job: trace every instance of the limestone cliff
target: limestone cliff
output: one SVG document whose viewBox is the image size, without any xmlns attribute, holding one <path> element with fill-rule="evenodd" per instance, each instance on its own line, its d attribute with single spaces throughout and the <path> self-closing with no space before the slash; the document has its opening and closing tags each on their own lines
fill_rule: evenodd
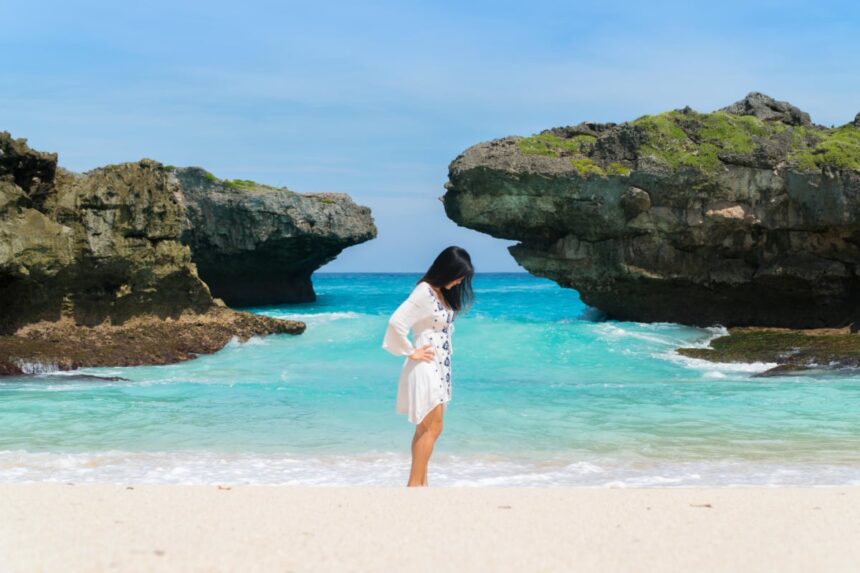
<svg viewBox="0 0 860 573">
<path fill-rule="evenodd" d="M 62 369 L 91 365 L 161 363 L 192 358 L 196 353 L 215 351 L 235 336 L 241 339 L 269 333 L 301 333 L 305 327 L 302 322 L 281 320 L 225 309 L 198 275 L 188 246 L 179 241 L 186 220 L 184 199 L 174 175 L 157 162 L 148 160 L 104 167 L 79 175 L 57 168 L 57 155 L 31 150 L 23 139 L 13 139 L 7 132 L 0 132 L 0 375 L 38 370 L 46 364 Z"/>
<path fill-rule="evenodd" d="M 275 188 L 245 180 L 220 180 L 201 168 L 172 169 L 172 178 L 178 185 L 185 210 L 181 240 L 190 247 L 200 275 L 216 296 L 235 306 L 259 305 L 313 301 L 315 297 L 310 276 L 317 269 L 332 260 L 345 248 L 374 238 L 377 232 L 369 208 L 355 204 L 348 195 L 341 193 L 295 193 L 285 188 Z"/>
<path fill-rule="evenodd" d="M 8 333 L 29 322 L 72 317 L 78 325 L 93 325 L 108 321 L 118 324 L 138 314 L 176 317 L 184 311 L 204 312 L 214 301 L 205 283 L 197 275 L 188 249 L 178 241 L 184 214 L 176 193 L 161 165 L 152 161 L 114 165 L 77 175 L 56 168 L 57 155 L 36 152 L 28 148 L 24 140 L 13 140 L 7 132 L 0 133 L 0 333 Z"/>
<path fill-rule="evenodd" d="M 642 321 L 671 321 L 699 325 L 757 325 L 795 327 L 843 326 L 857 319 L 860 305 L 860 117 L 833 129 L 813 124 L 808 115 L 791 105 L 754 92 L 743 100 L 713 113 L 699 113 L 688 107 L 619 124 L 584 123 L 545 131 L 531 137 L 508 137 L 472 146 L 451 163 L 444 202 L 447 215 L 460 225 L 518 242 L 509 251 L 526 270 L 580 291 L 583 301 L 615 318 Z"/>
</svg>

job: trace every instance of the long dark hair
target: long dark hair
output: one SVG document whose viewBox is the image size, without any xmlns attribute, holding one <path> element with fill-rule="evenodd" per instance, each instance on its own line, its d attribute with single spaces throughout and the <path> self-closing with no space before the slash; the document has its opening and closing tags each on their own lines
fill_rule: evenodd
<svg viewBox="0 0 860 573">
<path fill-rule="evenodd" d="M 424 281 L 435 287 L 439 288 L 448 305 L 458 313 L 468 309 L 474 300 L 474 295 L 471 283 L 474 271 L 470 256 L 465 249 L 455 246 L 448 246 L 438 255 L 427 271 L 417 282 Z M 447 284 L 462 277 L 463 281 L 449 289 L 442 288 Z"/>
</svg>

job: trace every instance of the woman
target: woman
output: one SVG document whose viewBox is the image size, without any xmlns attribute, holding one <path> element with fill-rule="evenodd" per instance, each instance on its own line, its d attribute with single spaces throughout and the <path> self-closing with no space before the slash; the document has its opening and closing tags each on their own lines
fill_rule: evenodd
<svg viewBox="0 0 860 573">
<path fill-rule="evenodd" d="M 392 354 L 406 357 L 401 372 L 397 396 L 396 412 L 407 415 L 410 422 L 417 425 L 412 442 L 412 466 L 407 486 L 427 486 L 427 466 L 436 440 L 441 433 L 444 410 L 451 397 L 451 367 L 453 324 L 455 316 L 470 306 L 473 299 L 471 281 L 474 271 L 469 254 L 463 248 L 451 246 L 441 252 L 407 298 L 397 309 L 389 320 L 382 347 Z M 414 344 L 406 337 L 411 328 Z"/>
</svg>

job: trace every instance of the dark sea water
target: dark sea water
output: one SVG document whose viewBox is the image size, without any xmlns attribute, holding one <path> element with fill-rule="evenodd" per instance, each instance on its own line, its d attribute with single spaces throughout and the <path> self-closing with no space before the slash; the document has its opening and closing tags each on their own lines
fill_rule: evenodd
<svg viewBox="0 0 860 573">
<path fill-rule="evenodd" d="M 477 302 L 470 312 L 458 318 L 454 341 L 453 394 L 430 466 L 430 485 L 631 486 L 759 485 L 860 485 L 860 378 L 829 374 L 754 379 L 750 376 L 773 365 L 717 365 L 678 356 L 676 347 L 704 345 L 724 329 L 598 320 L 573 291 L 525 274 L 478 274 L 474 280 Z M 388 317 L 409 293 L 418 274 L 316 274 L 316 303 L 248 309 L 260 314 L 305 320 L 309 328 L 302 336 L 279 335 L 231 343 L 220 352 L 180 364 L 152 367 L 104 368 L 4 379 L 0 384 L 0 482 L 55 480 L 65 482 L 168 483 L 354 484 L 404 485 L 409 471 L 409 447 L 414 427 L 394 409 L 401 360 L 380 348 Z M 125 377 L 128 381 L 82 379 L 79 374 Z"/>
</svg>

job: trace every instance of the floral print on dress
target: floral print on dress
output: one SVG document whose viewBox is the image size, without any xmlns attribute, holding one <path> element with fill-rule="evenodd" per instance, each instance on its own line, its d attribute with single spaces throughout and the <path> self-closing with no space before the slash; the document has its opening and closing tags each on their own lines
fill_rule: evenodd
<svg viewBox="0 0 860 573">
<path fill-rule="evenodd" d="M 439 315 L 434 318 L 434 328 L 440 333 L 441 344 L 435 343 L 436 350 L 435 355 L 436 367 L 436 371 L 440 373 L 440 389 L 444 391 L 439 400 L 440 403 L 450 400 L 452 395 L 451 386 L 451 361 L 450 354 L 451 348 L 450 344 L 451 326 L 454 320 L 454 311 L 446 308 L 439 299 L 431 286 L 425 283 L 428 291 L 434 302 L 434 314 Z M 439 327 L 435 326 L 438 323 Z"/>
</svg>

